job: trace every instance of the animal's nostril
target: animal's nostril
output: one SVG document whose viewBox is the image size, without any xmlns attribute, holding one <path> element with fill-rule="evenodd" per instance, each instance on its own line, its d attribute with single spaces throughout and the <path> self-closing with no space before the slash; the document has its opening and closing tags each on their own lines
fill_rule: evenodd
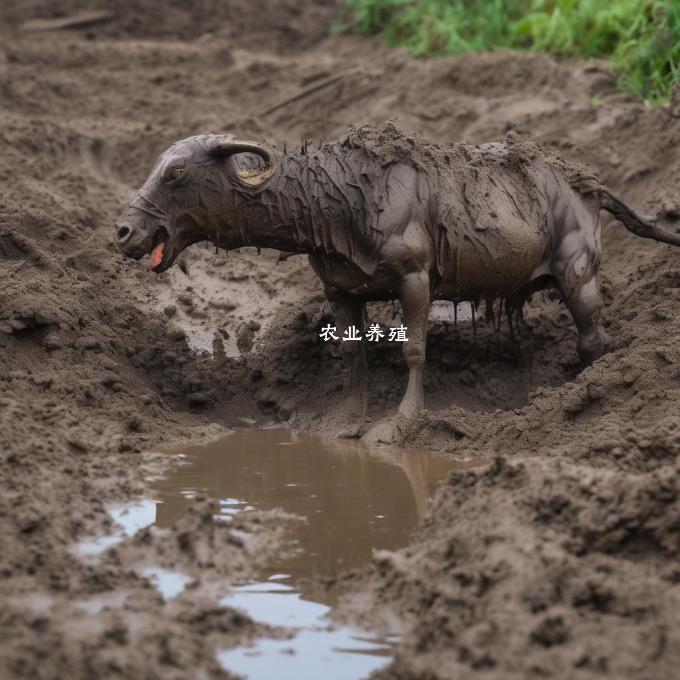
<svg viewBox="0 0 680 680">
<path fill-rule="evenodd" d="M 128 238 L 131 232 L 130 228 L 126 226 L 123 226 L 119 228 L 118 232 L 118 236 L 119 240 L 124 240 Z"/>
</svg>

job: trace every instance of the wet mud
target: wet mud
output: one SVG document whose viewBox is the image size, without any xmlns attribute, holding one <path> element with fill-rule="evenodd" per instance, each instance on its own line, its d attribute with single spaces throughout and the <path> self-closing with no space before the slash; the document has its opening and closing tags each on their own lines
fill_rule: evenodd
<svg viewBox="0 0 680 680">
<path fill-rule="evenodd" d="M 166 602 L 181 596 L 196 598 L 199 592 L 214 598 L 216 605 L 236 609 L 272 631 L 233 649 L 217 650 L 216 661 L 227 671 L 255 680 L 284 677 L 314 680 L 320 677 L 351 679 L 364 677 L 390 662 L 400 630 L 396 622 L 391 631 L 373 632 L 331 621 L 331 606 L 338 604 L 334 590 L 328 586 L 342 571 L 369 563 L 374 550 L 404 548 L 428 508 L 435 489 L 452 469 L 463 470 L 485 465 L 483 460 L 456 461 L 447 456 L 417 449 L 393 449 L 276 428 L 236 430 L 214 441 L 180 444 L 163 449 L 173 462 L 163 476 L 150 485 L 148 498 L 106 508 L 115 527 L 112 532 L 75 544 L 74 553 L 87 560 L 106 554 L 127 539 L 144 544 L 143 530 L 160 533 L 175 526 L 200 496 L 214 499 L 212 520 L 229 524 L 271 510 L 288 528 L 275 553 L 255 570 L 251 580 L 229 586 L 194 570 L 190 573 L 166 566 L 136 566 L 136 575 L 150 583 Z M 123 608 L 125 599 L 120 598 L 94 598 L 75 604 L 78 611 L 95 616 L 105 609 Z M 246 546 L 257 537 L 246 529 L 232 529 L 230 539 Z M 282 640 L 278 629 L 289 631 Z"/>
<path fill-rule="evenodd" d="M 404 449 L 382 446 L 372 446 L 346 439 L 329 439 L 301 432 L 273 428 L 237 430 L 217 440 L 202 444 L 180 444 L 165 450 L 180 458 L 175 468 L 149 487 L 156 506 L 155 525 L 171 528 L 190 506 L 193 498 L 202 495 L 220 501 L 220 515 L 230 522 L 234 514 L 248 510 L 281 510 L 304 520 L 295 526 L 295 546 L 292 554 L 268 564 L 261 575 L 287 574 L 286 581 L 296 584 L 302 581 L 313 587 L 319 579 L 337 576 L 343 570 L 369 563 L 373 549 L 395 549 L 405 546 L 427 509 L 436 489 L 451 471 L 483 466 L 487 461 L 481 458 L 457 461 L 448 456 L 421 449 Z"/>
<path fill-rule="evenodd" d="M 279 558 L 296 517 L 274 505 L 219 520 L 220 502 L 206 492 L 183 498 L 165 524 L 127 532 L 120 512 L 149 497 L 179 462 L 158 449 L 178 440 L 217 439 L 229 428 L 273 424 L 332 438 L 349 427 L 338 411 L 345 372 L 339 347 L 319 340 L 319 328 L 333 319 L 316 278 L 300 255 L 281 260 L 277 251 L 217 253 L 205 244 L 191 247 L 172 270 L 158 276 L 120 256 L 113 241 L 115 220 L 162 150 L 177 139 L 201 132 L 227 132 L 279 144 L 336 139 L 348 126 L 396 119 L 400 127 L 444 143 L 482 143 L 531 136 L 570 162 L 588 164 L 607 185 L 673 233 L 680 227 L 680 122 L 677 95 L 667 107 L 651 109 L 616 91 L 607 64 L 510 53 L 417 61 L 370 38 L 329 33 L 338 9 L 330 3 L 191 2 L 161 10 L 133 0 L 117 3 L 113 19 L 87 26 L 28 33 L 21 23 L 110 8 L 98 2 L 4 2 L 0 8 L 0 304 L 0 677 L 230 677 L 217 653 L 292 639 L 287 626 L 258 620 L 223 598 L 258 580 L 258 568 Z M 425 413 L 400 427 L 397 444 L 404 452 L 421 447 L 455 460 L 485 459 L 485 468 L 450 472 L 405 547 L 387 543 L 362 566 L 357 562 L 309 578 L 309 589 L 333 602 L 333 621 L 389 633 L 399 621 L 399 636 L 378 678 L 675 678 L 680 660 L 680 491 L 678 484 L 680 441 L 680 250 L 639 238 L 603 217 L 601 288 L 610 351 L 585 370 L 578 363 L 575 328 L 566 307 L 549 293 L 532 297 L 514 341 L 497 313 L 454 316 L 452 307 L 440 304 L 429 322 Z M 380 343 L 369 352 L 370 384 L 366 430 L 397 406 L 407 377 L 400 348 Z M 367 311 L 370 322 L 398 326 L 400 306 L 373 302 Z M 119 534 L 109 548 L 85 554 L 76 547 Z M 405 504 L 415 513 L 413 486 L 398 473 Z M 373 482 L 397 474 L 391 464 Z"/>
<path fill-rule="evenodd" d="M 280 553 L 258 568 L 253 581 L 233 587 L 219 602 L 241 610 L 260 623 L 292 629 L 293 637 L 285 640 L 259 639 L 255 644 L 217 653 L 219 661 L 226 669 L 256 680 L 284 677 L 314 680 L 319 677 L 360 678 L 388 663 L 399 632 L 398 625 L 380 634 L 333 623 L 329 618 L 330 606 L 337 604 L 334 590 L 325 586 L 345 570 L 369 563 L 374 550 L 404 548 L 428 507 L 434 491 L 449 472 L 485 465 L 481 460 L 456 461 L 447 456 L 417 449 L 393 449 L 279 429 L 251 429 L 235 431 L 217 440 L 201 444 L 182 444 L 165 450 L 179 459 L 174 468 L 151 486 L 156 527 L 172 527 L 199 494 L 219 501 L 218 519 L 230 523 L 238 513 L 279 509 L 295 517 Z M 185 576 L 163 570 L 156 577 L 156 587 L 174 596 L 183 590 Z M 246 531 L 240 537 L 249 540 Z"/>
</svg>

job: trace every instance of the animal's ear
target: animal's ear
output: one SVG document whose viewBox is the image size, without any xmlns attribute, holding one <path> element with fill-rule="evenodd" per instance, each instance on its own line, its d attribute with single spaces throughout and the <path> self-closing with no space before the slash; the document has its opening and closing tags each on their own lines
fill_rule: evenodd
<svg viewBox="0 0 680 680">
<path fill-rule="evenodd" d="M 252 153 L 257 155 L 263 159 L 265 165 L 264 169 L 254 172 L 246 170 L 241 170 L 237 172 L 237 176 L 240 182 L 251 187 L 256 187 L 261 185 L 271 177 L 275 173 L 276 162 L 271 152 L 262 145 L 255 142 L 243 140 L 238 140 L 229 134 L 222 136 L 217 136 L 211 141 L 209 150 L 211 154 L 219 156 L 229 156 L 240 153 Z"/>
</svg>

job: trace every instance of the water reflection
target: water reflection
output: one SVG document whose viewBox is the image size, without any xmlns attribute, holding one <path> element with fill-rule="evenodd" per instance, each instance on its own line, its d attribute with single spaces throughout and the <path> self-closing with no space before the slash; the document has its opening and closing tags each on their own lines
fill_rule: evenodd
<svg viewBox="0 0 680 680">
<path fill-rule="evenodd" d="M 374 549 L 396 549 L 404 546 L 426 508 L 434 490 L 449 471 L 479 465 L 479 461 L 456 462 L 445 456 L 422 450 L 403 450 L 381 447 L 369 447 L 359 442 L 327 439 L 310 434 L 279 429 L 237 430 L 217 441 L 173 447 L 172 452 L 184 454 L 182 463 L 166 478 L 153 484 L 153 495 L 159 502 L 156 508 L 156 525 L 169 526 L 183 514 L 196 492 L 219 500 L 225 516 L 252 506 L 261 509 L 278 508 L 305 517 L 307 521 L 295 527 L 295 538 L 300 551 L 269 566 L 267 577 L 278 571 L 289 575 L 290 580 L 330 576 L 341 570 L 367 563 Z"/>
<path fill-rule="evenodd" d="M 425 510 L 436 486 L 451 470 L 479 466 L 480 460 L 460 462 L 427 451 L 369 447 L 358 442 L 324 439 L 318 436 L 277 429 L 261 430 L 237 430 L 219 440 L 199 445 L 194 444 L 174 446 L 170 453 L 180 454 L 182 462 L 167 477 L 154 483 L 153 495 L 159 502 L 156 508 L 156 524 L 162 527 L 174 524 L 198 493 L 219 500 L 220 516 L 228 522 L 235 513 L 255 508 L 265 510 L 277 508 L 306 518 L 305 523 L 293 523 L 295 550 L 262 567 L 258 581 L 233 587 L 219 603 L 243 610 L 255 620 L 297 631 L 292 639 L 258 639 L 248 646 L 219 651 L 217 659 L 225 669 L 251 680 L 277 680 L 281 678 L 359 680 L 386 664 L 391 654 L 393 638 L 374 638 L 366 632 L 352 627 L 333 625 L 327 616 L 331 602 L 327 594 L 314 588 L 314 580 L 368 562 L 374 549 L 396 549 L 404 546 Z"/>
</svg>

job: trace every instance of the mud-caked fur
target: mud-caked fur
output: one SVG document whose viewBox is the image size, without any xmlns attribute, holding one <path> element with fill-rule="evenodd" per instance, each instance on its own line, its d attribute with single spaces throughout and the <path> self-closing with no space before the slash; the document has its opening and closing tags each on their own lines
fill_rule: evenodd
<svg viewBox="0 0 680 680">
<path fill-rule="evenodd" d="M 165 243 L 164 256 L 156 271 L 167 269 L 185 246 L 205 239 L 228 250 L 248 245 L 308 254 L 335 314 L 338 335 L 354 324 L 362 333 L 366 301 L 400 299 L 409 336 L 403 350 L 409 369 L 409 382 L 398 412 L 410 418 L 424 406 L 423 379 L 427 322 L 431 301 L 438 299 L 455 301 L 502 298 L 514 305 L 535 289 L 549 285 L 559 288 L 579 330 L 578 348 L 583 360 L 590 363 L 605 351 L 607 341 L 598 319 L 602 302 L 595 279 L 601 257 L 599 211 L 605 208 L 635 234 L 680 246 L 680 236 L 664 231 L 625 204 L 585 169 L 559 159 L 532 141 L 512 141 L 475 146 L 461 143 L 447 146 L 428 143 L 389 124 L 378 127 L 351 128 L 340 140 L 315 147 L 303 143 L 291 153 L 221 135 L 202 135 L 179 141 L 162 154 L 150 176 L 121 217 L 118 227 L 123 253 L 139 259 L 161 241 Z M 366 407 L 365 346 L 360 342 L 340 343 L 350 371 L 345 403 L 348 413 L 364 412 Z"/>
</svg>

